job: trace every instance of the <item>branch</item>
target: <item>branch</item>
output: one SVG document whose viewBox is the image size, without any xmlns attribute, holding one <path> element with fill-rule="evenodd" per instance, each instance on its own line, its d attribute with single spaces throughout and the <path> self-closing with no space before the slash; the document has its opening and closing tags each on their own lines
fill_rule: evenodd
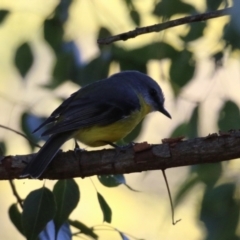
<svg viewBox="0 0 240 240">
<path fill-rule="evenodd" d="M 225 133 L 212 134 L 205 137 L 186 140 L 179 138 L 164 139 L 163 144 L 155 145 L 150 145 L 146 143 L 137 144 L 132 148 L 127 149 L 124 153 L 114 149 L 105 149 L 97 151 L 87 151 L 74 153 L 74 151 L 63 152 L 59 152 L 42 177 L 48 179 L 64 179 L 78 177 L 84 177 L 96 175 L 113 174 L 120 174 L 160 169 L 163 170 L 168 168 L 193 165 L 196 164 L 211 163 L 230 160 L 236 158 L 240 158 L 240 130 L 234 131 L 233 130 Z M 26 165 L 36 154 L 28 154 L 30 155 L 8 156 L 2 157 L 0 168 L 0 180 L 19 178 L 20 173 Z"/>
<path fill-rule="evenodd" d="M 18 203 L 23 210 L 23 201 L 19 195 L 16 189 L 16 187 L 12 179 L 9 180 L 9 181 L 13 194 L 16 198 Z"/>
<path fill-rule="evenodd" d="M 17 134 L 21 136 L 27 140 L 30 144 L 32 144 L 37 147 L 41 148 L 41 146 L 36 143 L 32 141 L 24 134 L 18 131 L 8 127 L 0 124 L 0 128 L 2 128 L 8 130 Z"/>
<path fill-rule="evenodd" d="M 204 21 L 210 19 L 224 16 L 229 15 L 232 9 L 232 7 L 221 10 L 218 10 L 206 13 L 201 14 L 197 14 L 192 16 L 185 17 L 170 21 L 161 23 L 162 24 L 157 24 L 145 27 L 137 28 L 134 30 L 116 35 L 105 38 L 98 39 L 97 42 L 99 44 L 109 44 L 117 41 L 121 41 L 121 40 L 125 41 L 131 38 L 134 38 L 140 35 L 149 33 L 154 32 L 159 32 L 166 29 L 184 24 L 189 23 Z"/>
</svg>

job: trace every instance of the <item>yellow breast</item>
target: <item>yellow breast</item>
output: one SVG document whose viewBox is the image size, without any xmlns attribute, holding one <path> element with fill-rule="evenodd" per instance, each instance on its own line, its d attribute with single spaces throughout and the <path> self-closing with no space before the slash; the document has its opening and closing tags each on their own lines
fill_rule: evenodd
<svg viewBox="0 0 240 240">
<path fill-rule="evenodd" d="M 146 103 L 142 97 L 139 97 L 140 102 L 141 106 L 141 109 L 133 112 L 128 116 L 116 122 L 106 126 L 101 126 L 97 125 L 90 128 L 87 128 L 81 129 L 77 132 L 76 133 L 74 137 L 84 144 L 95 147 L 100 146 L 106 145 L 106 142 L 115 142 L 123 138 L 131 132 L 137 125 L 148 113 L 152 111 L 152 107 Z"/>
</svg>

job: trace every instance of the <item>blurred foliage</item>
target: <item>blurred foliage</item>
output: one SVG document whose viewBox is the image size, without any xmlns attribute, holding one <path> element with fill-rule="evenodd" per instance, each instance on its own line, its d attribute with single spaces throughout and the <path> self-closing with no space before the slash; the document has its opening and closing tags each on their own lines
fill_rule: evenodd
<svg viewBox="0 0 240 240">
<path fill-rule="evenodd" d="M 236 235 L 236 231 L 239 219 L 239 202 L 234 198 L 236 185 L 233 183 L 227 183 L 229 184 L 224 184 L 217 186 L 213 188 L 207 187 L 204 194 L 201 206 L 200 215 L 200 219 L 204 224 L 207 231 L 206 240 L 223 240 L 227 239 L 236 240 L 240 237 Z"/>
<path fill-rule="evenodd" d="M 220 111 L 219 115 L 218 122 L 219 129 L 223 131 L 227 131 L 233 129 L 240 129 L 240 113 L 239 108 L 234 102 L 230 101 L 226 101 L 224 105 Z"/>
<path fill-rule="evenodd" d="M 162 0 L 157 3 L 153 12 L 156 16 L 162 17 L 169 18 L 174 15 L 179 14 L 192 14 L 197 11 L 196 10 L 194 6 L 189 4 L 182 1 L 176 0 Z"/>
<path fill-rule="evenodd" d="M 0 141 L 0 156 L 4 156 L 6 153 L 6 145 L 4 141 Z"/>
<path fill-rule="evenodd" d="M 33 63 L 34 58 L 31 49 L 30 45 L 27 43 L 23 43 L 16 51 L 15 60 L 15 64 L 22 77 L 24 78 L 30 69 Z"/>
<path fill-rule="evenodd" d="M 74 40 L 66 40 L 65 26 L 69 19 L 69 10 L 73 2 L 69 0 L 60 0 L 58 5 L 48 18 L 43 22 L 43 38 L 50 47 L 55 57 L 55 61 L 52 66 L 51 73 L 51 78 L 48 84 L 43 86 L 51 91 L 67 81 L 71 81 L 82 86 L 107 77 L 112 63 L 118 64 L 121 70 L 137 70 L 147 74 L 147 66 L 151 60 L 169 61 L 169 71 L 167 76 L 177 100 L 183 88 L 190 83 L 196 72 L 197 60 L 191 47 L 191 43 L 204 37 L 205 30 L 208 26 L 208 22 L 201 22 L 188 24 L 189 32 L 175 37 L 182 47 L 178 48 L 163 40 L 159 41 L 157 37 L 153 42 L 130 49 L 116 43 L 105 46 L 98 46 L 99 52 L 87 62 L 81 62 L 81 50 Z M 9 217 L 18 231 L 29 239 L 47 239 L 46 235 L 51 236 L 55 239 L 72 239 L 72 228 L 78 231 L 77 235 L 97 239 L 99 238 L 94 229 L 77 220 L 72 220 L 68 217 L 80 201 L 80 190 L 74 180 L 60 180 L 55 184 L 53 192 L 46 188 L 37 189 L 29 194 L 24 201 L 24 207 L 22 213 L 15 202 L 9 209 Z M 240 239 L 236 234 L 239 216 L 239 200 L 235 195 L 237 184 L 221 182 L 222 174 L 224 170 L 223 164 L 218 163 L 190 167 L 188 176 L 179 188 L 175 197 L 175 206 L 179 205 L 191 192 L 194 187 L 200 184 L 204 186 L 203 199 L 199 201 L 200 208 L 199 219 L 204 224 L 206 231 L 205 240 Z M 225 41 L 224 47 L 213 52 L 210 56 L 216 70 L 224 66 L 223 59 L 226 53 L 233 52 L 240 49 L 240 37 L 239 0 L 234 0 L 230 20 L 225 26 L 221 41 Z M 161 20 L 165 20 L 172 17 L 176 18 L 180 15 L 192 15 L 198 12 L 194 5 L 181 0 L 160 0 L 155 2 L 151 14 Z M 240 116 L 238 106 L 233 102 L 225 100 L 219 113 L 218 122 L 219 130 L 240 129 Z M 14 65 L 24 79 L 32 67 L 35 59 L 30 42 L 25 42 L 16 49 L 14 56 Z M 189 120 L 178 125 L 172 133 L 172 137 L 183 136 L 187 138 L 194 138 L 198 136 L 199 109 L 202 103 L 197 103 Z M 32 142 L 39 142 L 39 138 L 32 134 L 33 130 L 47 117 L 37 116 L 27 110 L 22 113 L 21 124 L 22 130 Z M 141 27 L 143 16 L 134 0 L 124 0 L 129 18 L 134 25 Z M 111 175 L 109 176 L 98 176 L 100 183 L 109 188 L 117 187 L 123 185 L 134 191 L 127 183 L 124 175 Z M 103 222 L 111 223 L 114 212 L 103 195 L 96 190 L 96 197 L 103 216 Z M 223 6 L 228 6 L 228 0 L 205 0 L 206 12 L 216 10 Z M 111 31 L 105 26 L 100 26 L 95 40 L 112 35 Z M 137 128 L 124 139 L 125 142 L 132 142 L 139 134 L 143 125 L 139 124 Z M 4 24 L 11 13 L 7 10 L 0 10 L 0 24 Z M 1 156 L 5 151 L 6 147 L 4 141 L 1 141 Z M 129 238 L 123 233 L 115 229 L 123 240 Z M 30 142 L 30 147 L 34 149 L 34 144 Z"/>
<path fill-rule="evenodd" d="M 9 11 L 7 10 L 0 10 L 0 24 L 4 23 L 5 20 L 8 15 L 9 15 Z"/>
</svg>

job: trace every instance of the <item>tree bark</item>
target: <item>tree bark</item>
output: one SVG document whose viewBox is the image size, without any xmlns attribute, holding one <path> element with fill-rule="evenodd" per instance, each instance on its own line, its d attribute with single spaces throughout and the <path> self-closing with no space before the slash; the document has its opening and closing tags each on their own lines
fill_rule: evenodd
<svg viewBox="0 0 240 240">
<path fill-rule="evenodd" d="M 62 179 L 78 177 L 84 177 L 96 175 L 113 174 L 122 174 L 152 170 L 165 169 L 174 167 L 187 166 L 196 164 L 211 163 L 235 159 L 240 157 L 240 130 L 234 131 L 233 130 L 225 133 L 221 132 L 212 134 L 205 137 L 183 140 L 183 138 L 178 138 L 162 139 L 163 144 L 151 145 L 147 143 L 143 143 L 137 144 L 125 150 L 115 149 L 105 149 L 97 151 L 90 151 L 76 152 L 72 151 L 64 152 L 59 152 L 40 179 Z M 30 154 L 28 155 L 4 156 L 1 158 L 0 171 L 0 180 L 11 179 L 18 179 L 21 172 L 29 161 L 36 155 Z"/>
</svg>

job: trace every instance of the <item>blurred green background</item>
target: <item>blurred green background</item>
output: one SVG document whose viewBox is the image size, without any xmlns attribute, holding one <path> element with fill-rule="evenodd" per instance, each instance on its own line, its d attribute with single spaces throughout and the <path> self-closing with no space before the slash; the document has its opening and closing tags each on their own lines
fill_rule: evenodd
<svg viewBox="0 0 240 240">
<path fill-rule="evenodd" d="M 216 0 L 182 1 L 178 0 L 146 1 L 135 0 L 101 1 L 68 0 L 30 1 L 24 0 L 14 1 L 0 0 L 0 96 L 1 124 L 25 133 L 33 141 L 43 143 L 44 139 L 40 139 L 39 134 L 31 135 L 32 130 L 46 117 L 67 97 L 81 86 L 106 77 L 122 70 L 137 70 L 146 73 L 157 81 L 162 87 L 166 100 L 165 106 L 172 116 L 172 121 L 157 113 L 153 113 L 147 117 L 140 128 L 128 137 L 126 141 L 161 143 L 161 139 L 173 136 L 183 136 L 193 138 L 222 130 L 239 129 L 240 83 L 239 59 L 240 39 L 240 22 L 238 11 L 238 1 Z M 70 216 L 70 220 L 77 220 L 95 229 L 98 239 L 110 240 L 127 239 L 117 232 L 102 225 L 102 213 L 96 191 L 100 192 L 112 210 L 111 226 L 126 234 L 129 239 L 144 239 L 148 240 L 165 239 L 209 239 L 213 240 L 238 239 L 240 235 L 239 222 L 239 177 L 240 165 L 238 160 L 223 163 L 170 169 L 166 171 L 175 203 L 176 219 L 183 219 L 175 227 L 171 223 L 171 213 L 165 184 L 160 170 L 125 175 L 127 185 L 121 184 L 113 188 L 107 187 L 96 177 L 81 179 L 75 179 L 80 189 L 81 195 L 80 201 Z M 185 16 L 225 8 L 234 5 L 233 15 L 176 27 L 157 33 L 146 34 L 127 41 L 104 46 L 97 46 L 97 39 L 131 30 L 137 27 L 151 25 Z M 16 202 L 8 181 L 1 181 L 0 186 L 1 191 L 0 206 L 1 216 L 0 239 L 25 239 L 9 219 L 8 212 L 10 205 Z M 1 128 L 0 139 L 2 154 L 11 155 L 27 154 L 38 150 L 23 138 Z M 19 180 L 14 182 L 23 199 L 34 189 L 42 187 L 44 182 L 36 180 Z M 46 180 L 44 185 L 51 190 L 56 182 Z M 65 150 L 74 148 L 73 140 L 64 145 Z M 93 239 L 83 234 L 83 239 Z M 82 145 L 87 151 L 92 149 Z M 77 230 L 71 227 L 73 234 Z M 76 235 L 72 239 L 80 239 Z"/>
</svg>

